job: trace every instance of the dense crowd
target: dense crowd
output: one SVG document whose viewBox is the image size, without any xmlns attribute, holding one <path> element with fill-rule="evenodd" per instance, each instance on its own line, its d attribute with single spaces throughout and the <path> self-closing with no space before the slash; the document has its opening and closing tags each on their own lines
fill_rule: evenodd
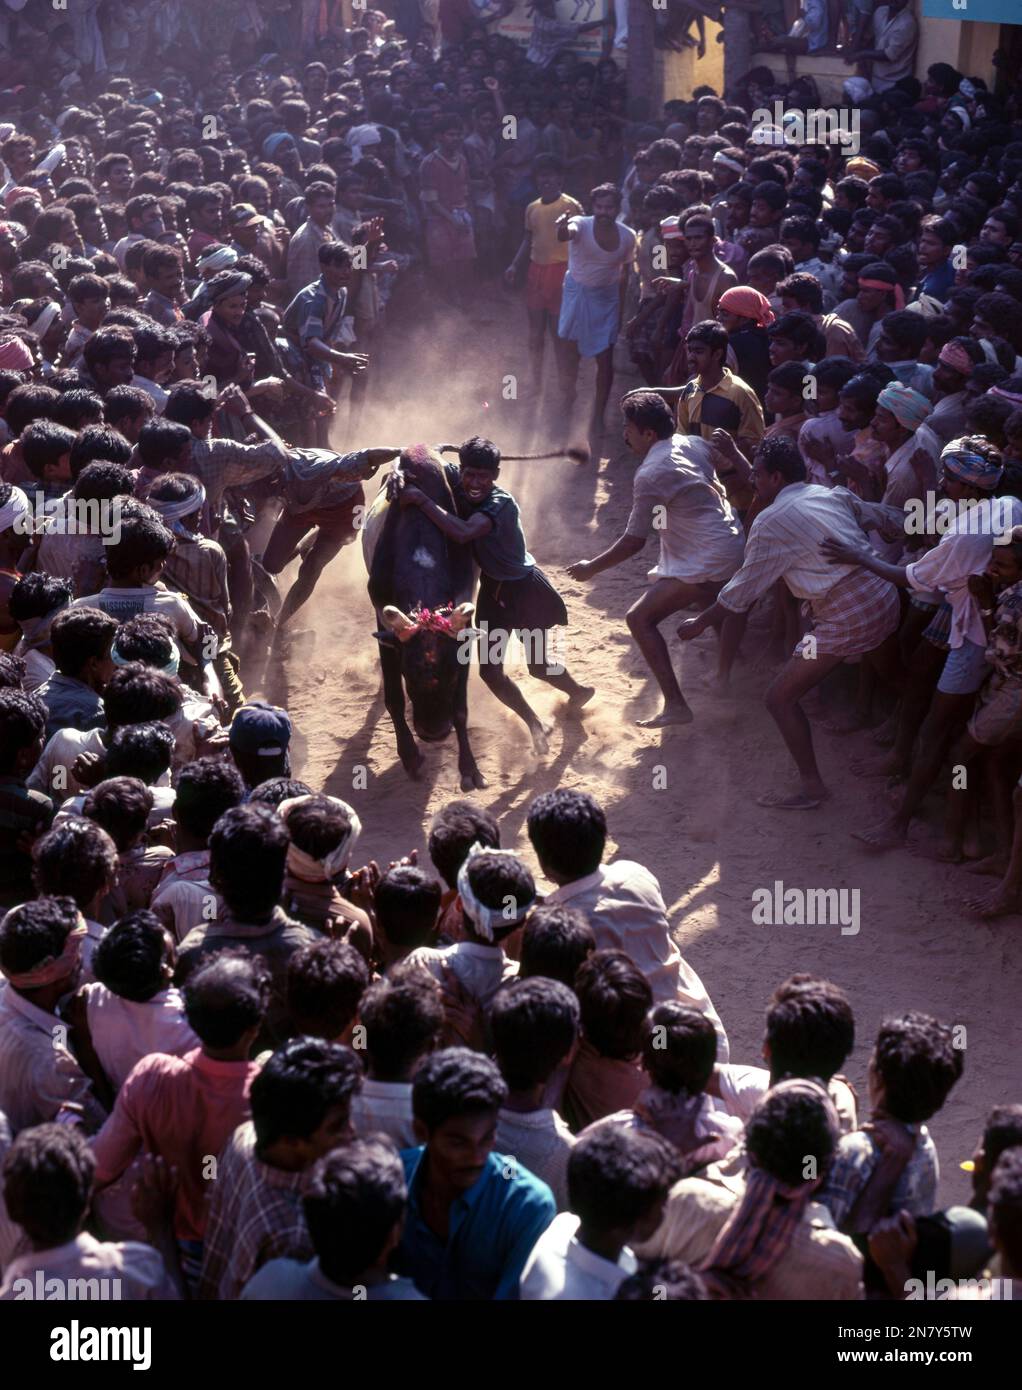
<svg viewBox="0 0 1022 1390">
<path fill-rule="evenodd" d="M 936 63 L 923 84 L 911 75 L 916 23 L 898 0 L 855 22 L 863 44 L 848 85 L 856 139 L 801 143 L 799 114 L 821 107 L 811 81 L 754 68 L 727 101 L 705 86 L 653 116 L 630 103 L 612 24 L 569 25 L 536 0 L 527 48 L 492 30 L 501 10 L 401 2 L 345 31 L 332 5 L 80 6 L 66 19 L 8 8 L 0 34 L 13 80 L 0 95 L 0 856 L 0 1299 L 91 1296 L 108 1279 L 129 1299 L 903 1299 L 937 1280 L 973 1280 L 979 1298 L 1022 1287 L 1022 1105 L 1005 1096 L 977 1134 L 969 1206 L 942 1207 L 930 1120 L 967 1081 L 955 1027 L 918 1011 L 886 1018 L 872 1044 L 865 1098 L 841 1072 L 856 1043 L 853 1007 L 838 983 L 796 973 L 767 998 L 762 1057 L 731 1058 L 725 1021 L 678 948 L 656 876 L 643 862 L 605 857 L 609 825 L 594 797 L 567 787 L 534 798 L 527 833 L 544 888 L 479 800 L 452 800 L 425 827 L 429 862 L 362 863 L 355 807 L 292 776 L 288 711 L 254 698 L 268 644 L 286 659 L 290 621 L 355 527 L 369 478 L 399 459 L 386 505 L 413 506 L 477 560 L 483 600 L 514 629 L 563 625 L 565 607 L 531 556 L 492 441 L 466 440 L 454 465 L 424 447 L 363 447 L 360 422 L 368 391 L 400 408 L 403 383 L 385 374 L 387 336 L 409 318 L 472 324 L 477 302 L 504 304 L 500 333 L 527 341 L 537 396 L 562 424 L 577 403 L 580 358 L 597 364 L 586 417 L 598 453 L 616 370 L 646 383 L 620 401 L 625 443 L 639 461 L 626 533 L 569 573 L 586 581 L 659 539 L 659 563 L 626 621 L 665 699 L 650 728 L 692 720 L 659 623 L 687 608 L 681 639 L 716 628 L 721 699 L 755 606 L 784 662 L 765 698 L 800 775 L 796 789 L 760 798 L 779 812 L 814 809 L 826 796 L 802 702 L 823 680 L 858 682 L 852 726 L 879 725 L 877 771 L 905 783 L 896 811 L 860 836 L 875 850 L 900 846 L 930 791 L 947 789 L 947 858 L 971 857 L 1003 880 L 977 907 L 988 916 L 1017 909 L 1022 879 L 1018 741 L 1022 725 L 1022 97 Z M 502 668 L 480 673 L 545 749 L 546 730 Z M 582 707 L 593 695 L 541 656 L 529 669 Z M 415 486 L 425 462 L 447 470 L 448 511 Z M 603 57 L 584 62 L 571 49 L 580 29 L 606 29 Z M 429 622 L 391 613 L 397 641 Z"/>
</svg>

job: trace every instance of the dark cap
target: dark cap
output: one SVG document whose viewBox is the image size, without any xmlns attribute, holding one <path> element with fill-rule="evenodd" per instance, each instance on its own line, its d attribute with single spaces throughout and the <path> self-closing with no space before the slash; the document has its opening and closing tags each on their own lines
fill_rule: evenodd
<svg viewBox="0 0 1022 1390">
<path fill-rule="evenodd" d="M 286 752 L 292 735 L 292 721 L 285 710 L 262 701 L 251 701 L 236 710 L 229 731 L 229 741 L 231 749 L 242 754 L 264 756 L 278 756 Z"/>
</svg>

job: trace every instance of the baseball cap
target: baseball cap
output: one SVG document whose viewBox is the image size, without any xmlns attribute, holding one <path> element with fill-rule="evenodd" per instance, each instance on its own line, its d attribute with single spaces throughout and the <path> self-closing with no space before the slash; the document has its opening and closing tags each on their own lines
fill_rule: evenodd
<svg viewBox="0 0 1022 1390">
<path fill-rule="evenodd" d="M 235 712 L 229 731 L 229 742 L 232 749 L 243 754 L 271 757 L 280 755 L 287 750 L 292 733 L 292 722 L 285 709 L 261 701 L 249 701 Z"/>
</svg>

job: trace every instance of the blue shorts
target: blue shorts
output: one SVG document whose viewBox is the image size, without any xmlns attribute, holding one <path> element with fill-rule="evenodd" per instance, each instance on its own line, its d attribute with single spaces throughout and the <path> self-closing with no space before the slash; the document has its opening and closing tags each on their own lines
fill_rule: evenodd
<svg viewBox="0 0 1022 1390">
<path fill-rule="evenodd" d="M 938 692 L 955 695 L 968 695 L 977 692 L 990 672 L 985 653 L 985 646 L 965 639 L 960 647 L 950 649 L 937 686 Z"/>
</svg>

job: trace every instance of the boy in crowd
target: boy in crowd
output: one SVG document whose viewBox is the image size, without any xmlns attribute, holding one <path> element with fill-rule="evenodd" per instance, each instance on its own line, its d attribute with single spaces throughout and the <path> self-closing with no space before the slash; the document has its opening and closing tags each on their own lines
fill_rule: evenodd
<svg viewBox="0 0 1022 1390">
<path fill-rule="evenodd" d="M 393 1261 L 393 1270 L 412 1279 L 420 1293 L 435 1299 L 516 1300 L 522 1271 L 538 1237 L 556 1215 L 556 1203 L 548 1186 L 493 1149 L 499 1113 L 508 1093 L 495 1062 L 466 1048 L 450 1048 L 433 1053 L 420 1068 L 413 1083 L 413 1111 L 419 1146 L 402 1152 L 409 1194 L 406 1220 Z"/>
<path fill-rule="evenodd" d="M 352 1102 L 352 1123 L 355 1133 L 365 1138 L 378 1132 L 386 1135 L 400 1148 L 413 1147 L 416 1141 L 412 1108 L 413 1079 L 418 1069 L 439 1044 L 444 1022 L 441 991 L 436 982 L 414 967 L 398 967 L 366 990 L 358 1011 L 359 1023 L 364 1031 L 367 1072 L 362 1088 Z"/>
<path fill-rule="evenodd" d="M 501 1108 L 495 1142 L 500 1152 L 508 1154 L 549 1186 L 561 1212 L 567 1208 L 567 1166 L 574 1140 L 569 1127 L 553 1107 L 543 1102 L 552 1078 L 559 1068 L 570 1065 L 578 1042 L 580 1021 L 579 1002 L 570 988 L 551 979 L 513 980 L 495 994 L 488 1009 L 488 1023 L 494 1054 L 508 1088 L 508 1096 Z"/>
<path fill-rule="evenodd" d="M 272 1055 L 256 1076 L 250 1090 L 251 1119 L 243 1122 L 229 1139 L 221 1155 L 210 1201 L 199 1291 L 200 1299 L 235 1299 L 252 1276 L 268 1261 L 286 1256 L 306 1258 L 312 1253 L 301 1202 L 313 1164 L 337 1145 L 351 1139 L 351 1103 L 361 1084 L 361 1067 L 353 1052 L 339 1044 L 306 1038 L 294 1038 Z"/>
<path fill-rule="evenodd" d="M 666 908 L 656 879 L 643 866 L 625 859 L 602 865 L 607 836 L 607 822 L 602 808 L 590 794 L 564 788 L 537 796 L 528 809 L 528 834 L 544 875 L 558 886 L 545 898 L 545 904 L 567 905 L 584 913 L 592 928 L 598 950 L 621 948 L 647 977 L 656 1002 L 676 999 L 698 1009 L 710 1018 L 719 1035 L 719 1060 L 729 1059 L 727 1036 L 699 978 L 682 957 L 670 933 Z"/>
<path fill-rule="evenodd" d="M 314 1168 L 303 1201 L 305 1220 L 315 1258 L 307 1262 L 283 1258 L 270 1261 L 247 1283 L 240 1296 L 243 1300 L 348 1301 L 358 1296 L 371 1301 L 413 1301 L 425 1299 L 411 1280 L 388 1272 L 389 1259 L 401 1240 L 408 1192 L 401 1158 L 389 1142 L 381 1138 L 357 1139 L 323 1157 Z"/>
<path fill-rule="evenodd" d="M 636 1272 L 638 1267 L 630 1243 L 649 1239 L 661 1223 L 669 1190 L 681 1171 L 677 1156 L 669 1144 L 657 1134 L 607 1127 L 580 1137 L 568 1159 L 567 1174 L 570 1209 L 557 1216 L 539 1239 L 522 1274 L 520 1295 L 523 1300 L 581 1300 L 604 1301 L 613 1299 L 623 1279 Z"/>
</svg>

